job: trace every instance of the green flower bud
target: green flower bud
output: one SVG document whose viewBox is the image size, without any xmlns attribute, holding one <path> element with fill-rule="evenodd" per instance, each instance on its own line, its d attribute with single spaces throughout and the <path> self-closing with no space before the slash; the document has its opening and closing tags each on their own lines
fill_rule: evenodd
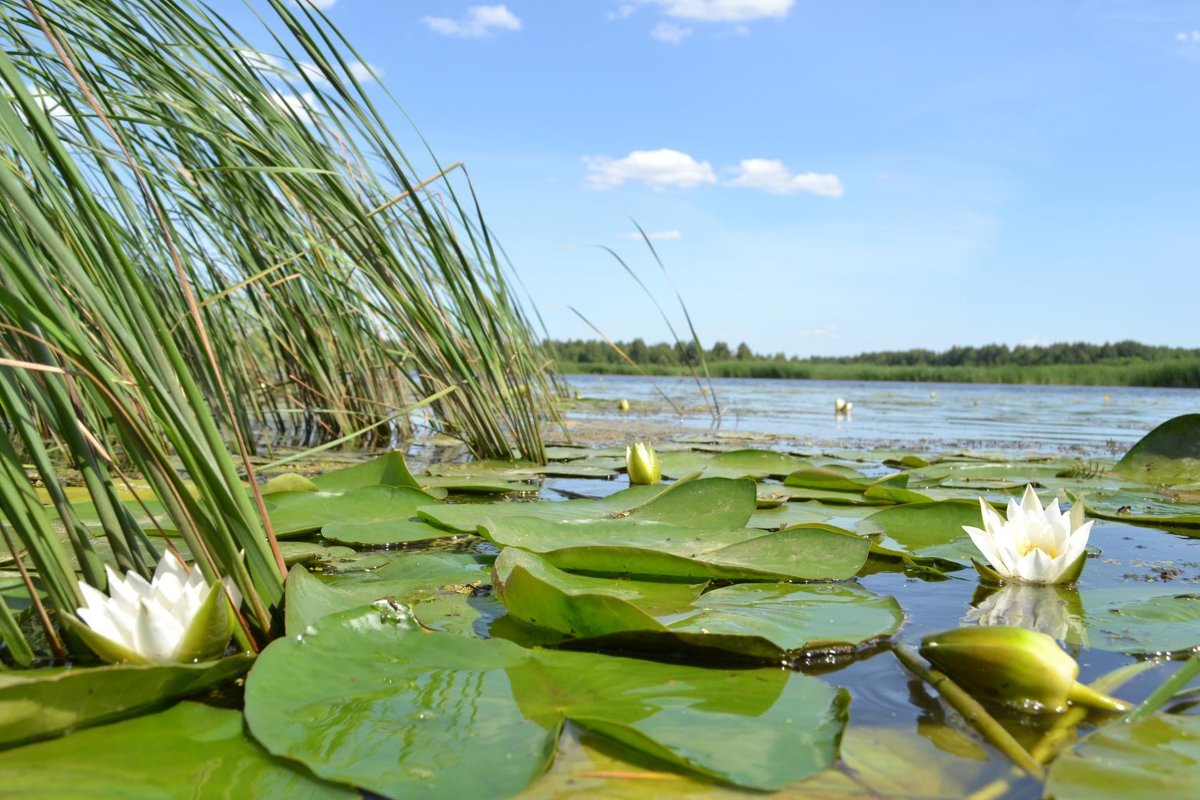
<svg viewBox="0 0 1200 800">
<path fill-rule="evenodd" d="M 1122 701 L 1098 693 L 1076 680 L 1079 670 L 1077 663 L 1047 634 L 1018 627 L 990 626 L 961 628 L 924 637 L 920 649 L 920 654 L 971 694 L 1013 707 L 1027 713 L 1057 713 L 1065 710 L 1069 701 L 1108 711 L 1126 711 L 1131 707 Z"/>
<path fill-rule="evenodd" d="M 626 454 L 627 470 L 631 484 L 637 484 L 650 485 L 659 483 L 661 479 L 661 462 L 650 443 L 641 442 L 627 447 Z"/>
</svg>

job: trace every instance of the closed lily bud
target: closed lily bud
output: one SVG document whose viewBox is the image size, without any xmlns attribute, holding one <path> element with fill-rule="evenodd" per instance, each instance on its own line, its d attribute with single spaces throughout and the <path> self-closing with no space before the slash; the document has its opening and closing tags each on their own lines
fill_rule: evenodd
<svg viewBox="0 0 1200 800">
<path fill-rule="evenodd" d="M 627 470 L 631 484 L 651 485 L 659 483 L 661 479 L 661 462 L 650 443 L 640 442 L 626 448 L 626 454 Z"/>
<path fill-rule="evenodd" d="M 1047 634 L 1018 627 L 991 626 L 962 628 L 927 636 L 921 642 L 920 653 L 929 661 L 967 691 L 979 697 L 996 701 L 1027 713 L 1057 713 L 1066 710 L 1068 701 L 1111 712 L 1125 712 L 1131 707 L 1124 702 L 1099 693 L 1076 680 L 1079 670 L 1078 664 Z"/>
</svg>

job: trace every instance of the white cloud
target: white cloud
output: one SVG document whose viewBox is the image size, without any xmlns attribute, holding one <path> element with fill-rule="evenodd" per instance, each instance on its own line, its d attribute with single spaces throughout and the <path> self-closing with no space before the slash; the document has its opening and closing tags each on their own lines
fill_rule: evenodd
<svg viewBox="0 0 1200 800">
<path fill-rule="evenodd" d="M 348 68 L 350 73 L 355 79 L 361 83 L 369 82 L 384 75 L 383 70 L 376 66 L 357 61 L 348 63 Z"/>
<path fill-rule="evenodd" d="M 439 34 L 464 38 L 479 38 L 484 37 L 496 31 L 515 31 L 521 29 L 521 20 L 502 4 L 493 6 L 473 6 L 468 9 L 464 18 L 460 20 L 444 17 L 426 16 L 422 20 L 426 26 Z"/>
<path fill-rule="evenodd" d="M 685 188 L 717 182 L 711 165 L 707 162 L 698 162 L 692 156 L 679 151 L 665 148 L 651 151 L 634 151 L 624 158 L 614 159 L 598 156 L 585 156 L 584 160 L 589 170 L 587 180 L 590 187 L 596 189 L 608 189 L 620 186 L 627 182 L 643 182 L 659 190 L 670 186 Z"/>
<path fill-rule="evenodd" d="M 665 230 L 654 232 L 646 232 L 645 238 L 654 241 L 676 240 L 681 239 L 683 235 L 681 231 L 677 230 Z M 620 238 L 638 241 L 643 241 L 643 236 L 641 232 L 634 231 L 622 235 Z"/>
<path fill-rule="evenodd" d="M 304 2 L 321 10 L 327 10 L 336 4 L 338 0 L 301 0 Z"/>
<path fill-rule="evenodd" d="M 774 194 L 784 195 L 804 192 L 826 197 L 837 198 L 843 196 L 844 188 L 838 176 L 834 174 L 805 173 L 793 174 L 780 160 L 758 159 L 744 159 L 736 169 L 737 175 L 726 185 L 737 187 L 751 188 Z"/>
<path fill-rule="evenodd" d="M 269 95 L 268 100 L 280 110 L 292 112 L 302 122 L 310 124 L 315 123 L 315 116 L 319 113 L 315 94 L 311 92 L 306 92 L 302 94 L 288 94 L 276 92 Z"/>
<path fill-rule="evenodd" d="M 661 41 L 673 44 L 679 44 L 693 32 L 691 28 L 671 22 L 665 21 L 660 21 L 650 32 L 651 37 Z"/>
<path fill-rule="evenodd" d="M 650 0 L 663 8 L 663 13 L 670 17 L 707 22 L 741 22 L 767 18 L 785 18 L 794 4 L 794 0 Z"/>
<path fill-rule="evenodd" d="M 609 12 L 606 17 L 610 20 L 620 20 L 629 18 L 637 10 L 637 6 L 632 3 L 623 3 L 613 12 Z"/>
</svg>

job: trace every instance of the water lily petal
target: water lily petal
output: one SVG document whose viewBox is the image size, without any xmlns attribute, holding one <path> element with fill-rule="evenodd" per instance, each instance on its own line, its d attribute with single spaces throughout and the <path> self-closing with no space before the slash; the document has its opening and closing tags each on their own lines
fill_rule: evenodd
<svg viewBox="0 0 1200 800">
<path fill-rule="evenodd" d="M 972 541 L 989 562 L 992 567 L 1004 577 L 1009 577 L 1006 571 L 1005 562 L 995 544 L 992 536 L 987 532 L 978 528 L 967 526 L 962 526 L 964 531 L 968 534 Z"/>
<path fill-rule="evenodd" d="M 1020 505 L 1023 511 L 1027 514 L 1043 515 L 1044 511 L 1042 504 L 1031 484 L 1027 484 L 1025 491 L 1022 497 Z"/>
<path fill-rule="evenodd" d="M 152 662 L 172 661 L 176 648 L 183 635 L 184 629 L 173 615 L 154 602 L 142 600 L 139 607 L 139 612 L 136 621 L 134 650 Z"/>
</svg>

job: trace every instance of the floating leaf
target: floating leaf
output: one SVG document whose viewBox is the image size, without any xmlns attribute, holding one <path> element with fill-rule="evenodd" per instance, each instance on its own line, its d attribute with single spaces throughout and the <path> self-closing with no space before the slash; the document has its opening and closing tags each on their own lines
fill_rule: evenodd
<svg viewBox="0 0 1200 800">
<path fill-rule="evenodd" d="M 800 525 L 773 533 L 751 528 L 723 529 L 702 529 L 628 518 L 557 523 L 535 518 L 514 517 L 483 522 L 479 532 L 488 540 L 503 547 L 516 547 L 543 555 L 552 564 L 562 569 L 595 574 L 663 577 L 700 580 L 712 578 L 767 581 L 790 580 L 837 580 L 852 577 L 863 565 L 870 547 L 870 541 L 851 532 L 820 524 Z"/>
<path fill-rule="evenodd" d="M 337 470 L 330 471 L 312 479 L 314 484 L 323 492 L 346 492 L 356 489 L 378 485 L 419 489 L 420 485 L 410 472 L 401 453 L 396 450 L 374 459 Z"/>
<path fill-rule="evenodd" d="M 318 579 L 302 567 L 296 567 L 289 572 L 286 586 L 285 623 L 288 636 L 300 633 L 317 620 L 330 614 L 364 606 L 381 599 L 413 605 L 433 599 L 444 586 L 487 582 L 488 574 L 480 564 L 472 561 L 468 563 L 449 563 L 439 558 L 418 554 L 395 561 L 392 567 L 407 567 L 409 571 L 394 569 L 364 576 L 350 576 L 324 580 Z M 422 617 L 428 622 L 437 622 L 426 614 Z"/>
<path fill-rule="evenodd" d="M 1200 414 L 1188 414 L 1175 417 L 1159 425 L 1131 447 L 1114 467 L 1113 471 L 1144 483 L 1155 484 L 1176 484 L 1200 481 Z"/>
<path fill-rule="evenodd" d="M 1078 798 L 1089 800 L 1126 800 L 1194 797 L 1200 795 L 1200 716 L 1158 714 L 1128 724 L 1110 724 L 1088 735 L 1071 751 L 1056 758 L 1049 770 L 1046 791 L 1047 796 L 1063 800 Z"/>
<path fill-rule="evenodd" d="M 241 655 L 198 664 L 141 665 L 125 664 L 88 668 L 57 668 L 19 672 L 0 672 L 0 747 L 50 736 L 78 728 L 110 722 L 175 698 L 188 695 L 236 677 L 248 669 L 253 658 Z"/>
<path fill-rule="evenodd" d="M 978 502 L 959 500 L 950 500 L 925 503 L 907 504 L 884 509 L 867 518 L 859 529 L 867 533 L 881 532 L 884 537 L 873 547 L 873 551 L 886 555 L 937 560 L 967 567 L 973 557 L 979 557 L 979 552 L 963 529 L 964 525 L 979 527 L 982 523 Z"/>
<path fill-rule="evenodd" d="M 372 485 L 341 492 L 300 492 L 272 495 L 267 503 L 271 521 L 277 537 L 292 537 L 319 531 L 328 523 L 344 524 L 351 523 L 360 526 L 374 526 L 366 533 L 360 527 L 360 534 L 385 539 L 387 526 L 414 518 L 418 508 L 436 500 L 418 489 L 380 485 Z"/>
<path fill-rule="evenodd" d="M 275 641 L 261 655 L 246 685 L 246 718 L 253 736 L 273 753 L 298 761 L 320 776 L 388 796 L 509 797 L 521 791 L 546 768 L 565 720 L 653 757 L 661 763 L 753 789 L 777 789 L 827 767 L 833 761 L 846 716 L 849 695 L 815 678 L 774 669 L 720 670 L 580 653 L 524 649 L 501 639 L 482 640 L 423 631 L 401 617 L 369 607 L 321 619 L 310 634 Z"/>
<path fill-rule="evenodd" d="M 904 617 L 894 598 L 877 596 L 853 584 L 739 584 L 700 594 L 701 586 L 592 578 L 562 572 L 534 554 L 508 547 L 495 563 L 495 590 L 510 613 L 526 623 L 549 628 L 579 639 L 600 638 L 597 646 L 619 649 L 651 648 L 677 650 L 680 646 L 722 651 L 774 662 L 804 652 L 852 647 L 897 631 Z"/>
<path fill-rule="evenodd" d="M 359 794 L 350 789 L 321 781 L 270 754 L 243 734 L 242 714 L 185 701 L 164 712 L 73 734 L 68 738 L 43 742 L 0 753 L 0 783 L 6 796 L 44 799 L 92 797 L 188 798 L 192 800 L 223 800 L 234 796 L 253 797 L 355 798 Z"/>
<path fill-rule="evenodd" d="M 656 497 L 682 484 L 678 482 L 674 484 L 662 484 L 651 486 L 634 486 L 600 499 L 578 499 L 563 501 L 440 504 L 423 506 L 418 509 L 419 516 L 435 525 L 455 532 L 474 533 L 482 520 L 486 518 L 497 519 L 510 516 L 537 517 L 550 520 L 572 520 L 595 519 L 621 514 Z"/>
</svg>

